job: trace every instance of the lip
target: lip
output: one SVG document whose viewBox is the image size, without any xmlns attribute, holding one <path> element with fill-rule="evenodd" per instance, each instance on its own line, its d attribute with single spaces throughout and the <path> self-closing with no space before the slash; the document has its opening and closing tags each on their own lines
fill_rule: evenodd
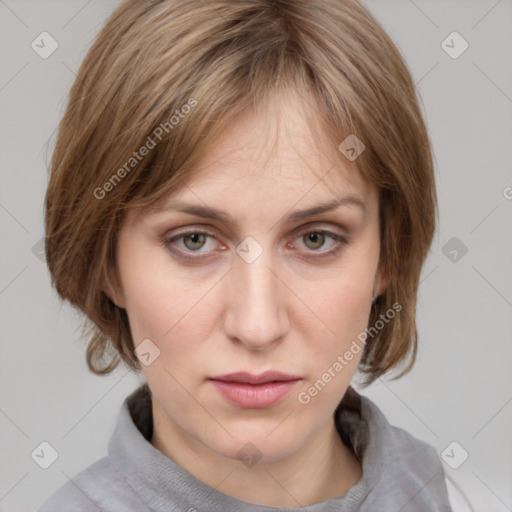
<svg viewBox="0 0 512 512">
<path fill-rule="evenodd" d="M 247 408 L 261 409 L 269 407 L 277 403 L 285 398 L 301 379 L 297 376 L 274 371 L 269 371 L 258 375 L 251 374 L 246 372 L 240 372 L 218 376 L 209 379 L 222 396 L 231 403 L 240 407 Z"/>
</svg>

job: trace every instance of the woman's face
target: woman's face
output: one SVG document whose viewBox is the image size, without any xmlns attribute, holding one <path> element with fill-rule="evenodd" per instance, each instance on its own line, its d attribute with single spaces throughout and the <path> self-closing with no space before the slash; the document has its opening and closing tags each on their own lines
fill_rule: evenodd
<svg viewBox="0 0 512 512">
<path fill-rule="evenodd" d="M 318 131 L 309 126 L 301 112 L 305 103 L 293 94 L 279 100 L 279 115 L 241 114 L 208 150 L 198 168 L 201 173 L 160 203 L 161 209 L 138 217 L 129 213 L 119 234 L 117 252 L 119 284 L 112 294 L 117 304 L 126 310 L 143 372 L 152 390 L 155 432 L 177 436 L 187 446 L 235 459 L 244 457 L 274 461 L 284 459 L 332 428 L 332 413 L 347 389 L 362 354 L 353 342 L 367 326 L 372 297 L 384 291 L 378 272 L 379 248 L 378 191 L 362 181 L 354 165 L 335 148 L 315 146 Z M 279 123 L 279 143 L 270 135 Z"/>
</svg>

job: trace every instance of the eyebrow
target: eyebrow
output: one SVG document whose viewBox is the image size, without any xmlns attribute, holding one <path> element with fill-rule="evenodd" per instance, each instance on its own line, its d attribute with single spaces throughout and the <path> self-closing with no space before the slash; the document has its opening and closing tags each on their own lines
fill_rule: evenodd
<svg viewBox="0 0 512 512">
<path fill-rule="evenodd" d="M 364 215 L 366 212 L 366 202 L 355 196 L 345 196 L 326 203 L 319 204 L 305 209 L 295 211 L 284 216 L 284 224 L 292 224 L 317 215 L 335 210 L 341 207 L 357 207 Z M 163 212 L 172 211 L 176 211 L 208 219 L 216 220 L 228 225 L 232 225 L 238 228 L 238 223 L 227 212 L 211 207 L 200 205 L 185 203 L 175 200 L 171 200 L 163 205 L 152 209 L 157 214 Z"/>
</svg>

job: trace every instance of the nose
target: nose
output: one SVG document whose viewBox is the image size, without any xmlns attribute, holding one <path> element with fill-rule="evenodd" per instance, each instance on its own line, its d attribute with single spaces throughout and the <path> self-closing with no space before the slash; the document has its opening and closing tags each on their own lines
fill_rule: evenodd
<svg viewBox="0 0 512 512">
<path fill-rule="evenodd" d="M 231 339 L 244 345 L 250 350 L 270 350 L 282 340 L 289 327 L 288 315 L 285 306 L 282 302 L 283 290 L 283 285 L 272 263 L 271 255 L 265 251 L 254 261 L 249 263 L 239 256 L 235 258 L 232 270 L 229 274 L 228 293 L 228 304 L 224 324 L 225 334 Z"/>
</svg>

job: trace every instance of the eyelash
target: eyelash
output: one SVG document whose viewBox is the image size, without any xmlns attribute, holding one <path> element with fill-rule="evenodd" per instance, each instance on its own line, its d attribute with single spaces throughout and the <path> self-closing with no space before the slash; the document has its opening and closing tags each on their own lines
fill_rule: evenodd
<svg viewBox="0 0 512 512">
<path fill-rule="evenodd" d="M 215 239 L 216 238 L 214 234 L 205 230 L 198 229 L 180 233 L 170 238 L 165 238 L 163 241 L 163 245 L 180 259 L 190 263 L 199 263 L 203 260 L 209 257 L 209 255 L 201 256 L 188 256 L 187 253 L 179 249 L 172 248 L 172 243 L 187 236 L 195 234 L 208 236 Z M 312 233 L 324 235 L 332 239 L 336 242 L 336 246 L 332 249 L 324 252 L 318 255 L 303 255 L 302 258 L 319 260 L 328 257 L 332 257 L 338 254 L 345 246 L 348 243 L 345 237 L 329 231 L 321 229 L 308 229 L 297 234 L 296 239 Z M 318 251 L 310 250 L 314 252 Z"/>
</svg>

